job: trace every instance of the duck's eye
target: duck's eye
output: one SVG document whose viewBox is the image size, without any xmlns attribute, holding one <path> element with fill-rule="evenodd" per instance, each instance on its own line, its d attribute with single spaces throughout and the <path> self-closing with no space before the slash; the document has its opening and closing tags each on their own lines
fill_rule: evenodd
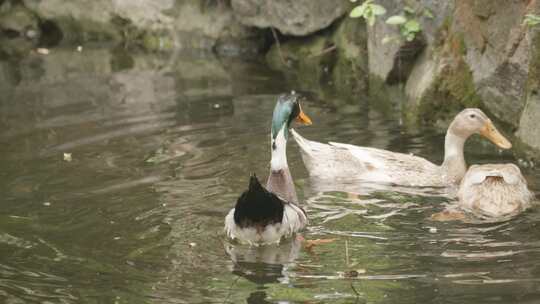
<svg viewBox="0 0 540 304">
<path fill-rule="evenodd" d="M 475 114 L 470 114 L 470 116 L 469 117 L 473 119 L 477 117 L 476 116 Z"/>
</svg>

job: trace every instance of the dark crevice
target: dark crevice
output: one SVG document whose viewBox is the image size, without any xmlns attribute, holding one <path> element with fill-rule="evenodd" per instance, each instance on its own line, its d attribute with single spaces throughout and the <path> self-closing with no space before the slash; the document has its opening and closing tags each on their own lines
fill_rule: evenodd
<svg viewBox="0 0 540 304">
<path fill-rule="evenodd" d="M 61 30 L 55 22 L 49 20 L 45 20 L 40 24 L 41 34 L 40 40 L 38 44 L 44 47 L 52 47 L 56 46 L 63 40 L 64 36 Z"/>
<path fill-rule="evenodd" d="M 20 37 L 20 33 L 18 31 L 10 29 L 3 29 L 1 32 L 1 36 L 3 36 L 9 39 L 14 39 Z"/>
<path fill-rule="evenodd" d="M 393 67 L 386 80 L 387 84 L 391 85 L 404 82 L 408 79 L 417 58 L 422 51 L 425 47 L 426 43 L 423 37 L 417 37 L 417 39 L 406 43 L 400 48 L 395 57 Z"/>
</svg>

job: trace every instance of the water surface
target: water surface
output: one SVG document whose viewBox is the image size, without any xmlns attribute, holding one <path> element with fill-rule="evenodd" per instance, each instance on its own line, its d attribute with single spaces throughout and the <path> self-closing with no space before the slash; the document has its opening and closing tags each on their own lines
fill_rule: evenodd
<svg viewBox="0 0 540 304">
<path fill-rule="evenodd" d="M 289 165 L 312 222 L 303 237 L 307 239 L 330 239 L 334 241 L 306 249 L 297 241 L 261 251 L 228 243 L 222 235 L 223 218 L 247 185 L 250 172 L 266 178 L 270 153 L 268 139 L 271 115 L 277 94 L 297 88 L 297 84 L 285 81 L 283 75 L 269 70 L 262 61 L 241 62 L 204 55 L 197 56 L 128 54 L 120 50 L 86 49 L 82 52 L 59 48 L 47 56 L 35 55 L 16 61 L 0 61 L 0 227 L 0 298 L 3 303 L 406 303 L 534 303 L 540 301 L 540 212 L 534 209 L 508 222 L 476 224 L 431 221 L 429 216 L 444 209 L 446 197 L 405 194 L 394 191 L 329 191 L 309 179 L 293 141 L 288 148 Z M 381 101 L 335 94 L 324 84 L 321 90 L 303 92 L 308 98 L 302 105 L 315 124 L 297 129 L 308 138 L 323 141 L 339 141 L 417 154 L 440 163 L 444 135 L 439 130 L 406 128 L 400 124 L 398 111 L 379 110 Z M 467 145 L 468 162 L 518 162 L 510 152 L 501 153 L 486 141 L 474 137 Z M 540 169 L 522 168 L 533 190 L 540 190 Z M 72 161 L 64 161 L 64 153 L 71 153 Z"/>
</svg>

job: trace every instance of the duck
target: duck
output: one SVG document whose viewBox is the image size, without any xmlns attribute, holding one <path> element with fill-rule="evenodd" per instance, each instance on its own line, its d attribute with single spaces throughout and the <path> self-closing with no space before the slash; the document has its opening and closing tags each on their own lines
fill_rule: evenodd
<svg viewBox="0 0 540 304">
<path fill-rule="evenodd" d="M 527 188 L 527 183 L 518 166 L 509 163 L 507 164 L 494 164 L 474 165 L 470 167 L 461 182 L 458 192 L 458 204 L 461 209 L 481 218 L 492 218 L 511 217 L 516 215 L 527 209 L 531 206 L 534 199 L 534 194 Z"/>
<path fill-rule="evenodd" d="M 308 222 L 307 214 L 299 204 L 298 198 L 290 171 L 287 163 L 286 148 L 291 126 L 293 120 L 305 125 L 311 125 L 312 121 L 302 110 L 299 100 L 299 96 L 294 93 L 279 96 L 273 112 L 270 138 L 270 146 L 271 150 L 270 171 L 265 187 L 260 182 L 256 175 L 252 174 L 250 178 L 248 188 L 238 199 L 234 208 L 230 210 L 225 219 L 225 233 L 230 239 L 254 246 L 273 244 L 279 244 L 281 239 L 289 237 L 304 228 Z"/>
<path fill-rule="evenodd" d="M 364 181 L 414 187 L 445 187 L 452 186 L 457 187 L 465 174 L 467 167 L 465 162 L 463 148 L 467 139 L 474 134 L 480 134 L 502 149 L 509 149 L 513 146 L 496 128 L 490 118 L 482 110 L 475 108 L 467 108 L 458 113 L 449 126 L 445 136 L 444 159 L 442 165 L 437 165 L 423 158 L 417 156 L 374 148 L 331 142 L 327 144 L 305 139 L 297 132 L 293 130 L 291 132 L 300 149 L 303 161 L 311 177 L 334 182 L 344 182 Z"/>
</svg>

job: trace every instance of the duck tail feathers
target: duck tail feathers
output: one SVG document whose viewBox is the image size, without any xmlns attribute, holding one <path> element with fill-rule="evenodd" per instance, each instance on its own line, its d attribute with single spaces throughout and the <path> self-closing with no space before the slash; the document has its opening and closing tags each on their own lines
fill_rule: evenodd
<svg viewBox="0 0 540 304">
<path fill-rule="evenodd" d="M 311 144 L 312 142 L 308 140 L 303 137 L 293 129 L 290 130 L 290 131 L 301 150 L 302 151 L 308 154 L 311 154 L 312 150 L 312 146 Z"/>
<path fill-rule="evenodd" d="M 255 173 L 252 173 L 250 176 L 249 187 L 247 188 L 251 191 L 252 190 L 259 190 L 264 187 L 260 184 L 260 182 L 257 177 Z"/>
</svg>

